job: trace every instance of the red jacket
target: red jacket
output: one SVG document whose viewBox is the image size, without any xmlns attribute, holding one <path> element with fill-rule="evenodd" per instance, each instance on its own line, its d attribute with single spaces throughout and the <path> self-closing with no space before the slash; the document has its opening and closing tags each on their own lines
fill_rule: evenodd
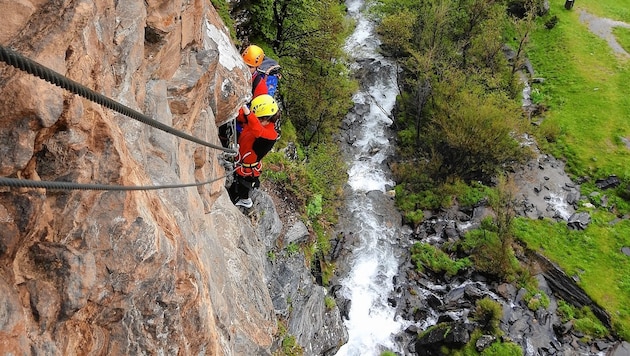
<svg viewBox="0 0 630 356">
<path fill-rule="evenodd" d="M 241 108 L 237 120 L 244 127 L 238 139 L 239 149 L 239 158 L 236 170 L 236 173 L 241 176 L 251 176 L 258 177 L 261 172 L 261 160 L 272 148 L 278 136 L 273 123 L 269 123 L 263 126 L 253 112 L 245 116 Z"/>
</svg>

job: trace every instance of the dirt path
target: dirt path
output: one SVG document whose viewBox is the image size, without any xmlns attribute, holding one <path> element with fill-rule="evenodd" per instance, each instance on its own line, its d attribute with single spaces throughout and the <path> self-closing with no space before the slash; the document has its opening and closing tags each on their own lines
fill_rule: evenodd
<svg viewBox="0 0 630 356">
<path fill-rule="evenodd" d="M 630 55 L 617 41 L 612 31 L 614 27 L 622 27 L 630 29 L 630 24 L 606 18 L 601 18 L 586 12 L 583 9 L 580 13 L 580 21 L 587 24 L 590 30 L 595 34 L 606 41 L 616 54 L 619 54 L 630 58 Z"/>
</svg>

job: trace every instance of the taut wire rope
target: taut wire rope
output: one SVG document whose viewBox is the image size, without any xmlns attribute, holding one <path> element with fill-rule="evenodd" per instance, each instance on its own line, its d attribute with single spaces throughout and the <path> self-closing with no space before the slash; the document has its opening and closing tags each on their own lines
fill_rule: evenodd
<svg viewBox="0 0 630 356">
<path fill-rule="evenodd" d="M 169 126 L 124 105 L 54 71 L 5 47 L 0 45 L 0 60 L 16 68 L 80 96 L 143 123 L 168 133 L 201 145 L 226 152 L 230 154 L 237 154 L 236 150 L 207 142 Z M 39 181 L 0 177 L 0 185 L 12 187 L 56 189 L 97 190 L 150 190 L 199 186 L 211 183 L 229 176 L 225 175 L 207 182 L 170 185 L 148 186 L 128 186 L 93 184 L 86 184 L 69 182 Z"/>
</svg>

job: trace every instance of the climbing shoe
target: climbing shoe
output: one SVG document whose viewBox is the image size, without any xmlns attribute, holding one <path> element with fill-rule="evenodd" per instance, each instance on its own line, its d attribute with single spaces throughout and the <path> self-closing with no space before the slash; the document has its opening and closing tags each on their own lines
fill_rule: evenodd
<svg viewBox="0 0 630 356">
<path fill-rule="evenodd" d="M 234 204 L 237 206 L 241 206 L 247 208 L 251 208 L 253 205 L 253 203 L 251 199 L 249 198 L 245 199 L 240 199 Z"/>
</svg>

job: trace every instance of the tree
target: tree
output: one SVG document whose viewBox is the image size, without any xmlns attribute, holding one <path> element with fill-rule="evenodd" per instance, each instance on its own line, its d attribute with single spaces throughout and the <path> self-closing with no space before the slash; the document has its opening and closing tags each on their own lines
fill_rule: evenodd
<svg viewBox="0 0 630 356">
<path fill-rule="evenodd" d="M 528 151 L 522 148 L 517 138 L 520 137 L 518 128 L 521 115 L 519 106 L 499 92 L 486 93 L 481 85 L 467 82 L 464 74 L 456 69 L 450 69 L 443 80 L 434 88 L 435 96 L 430 118 L 423 128 L 422 140 L 426 151 L 438 156 L 441 164 L 433 174 L 434 180 L 445 181 L 450 178 L 460 178 L 466 181 L 479 180 L 487 182 L 498 173 L 504 170 L 508 165 L 519 162 L 526 158 Z"/>
<path fill-rule="evenodd" d="M 283 69 L 282 84 L 279 88 L 284 106 L 284 113 L 294 125 L 297 131 L 302 145 L 307 146 L 322 140 L 327 140 L 338 130 L 340 122 L 352 106 L 351 98 L 358 86 L 350 79 L 350 73 L 342 60 L 345 55 L 343 51 L 344 37 L 348 28 L 345 18 L 344 8 L 338 0 L 323 0 L 315 2 L 303 0 L 263 0 L 252 6 L 252 18 L 259 28 L 253 32 L 272 45 L 275 52 L 280 58 Z"/>
</svg>

